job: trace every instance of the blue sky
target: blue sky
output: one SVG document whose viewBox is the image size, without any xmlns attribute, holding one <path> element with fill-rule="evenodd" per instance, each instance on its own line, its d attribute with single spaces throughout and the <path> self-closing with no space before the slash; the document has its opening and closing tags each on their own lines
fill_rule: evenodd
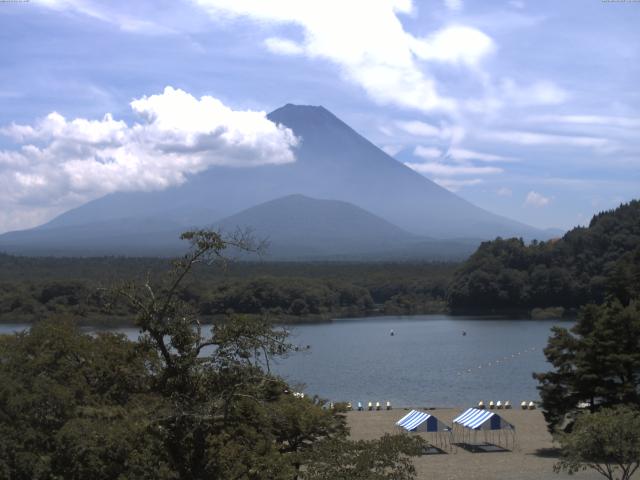
<svg viewBox="0 0 640 480">
<path fill-rule="evenodd" d="M 540 227 L 568 228 L 587 222 L 593 213 L 640 196 L 640 2 L 610 2 L 598 0 L 410 1 L 191 0 L 153 1 L 32 0 L 24 3 L 0 3 L 0 103 L 0 231 L 34 226 L 67 209 L 114 190 L 159 189 L 185 180 L 189 174 L 228 160 L 243 165 L 292 161 L 287 150 L 295 144 L 286 131 L 267 124 L 262 114 L 287 103 L 322 105 L 405 164 L 483 208 Z M 172 125 L 176 112 L 182 112 L 189 118 Z M 179 131 L 170 145 L 160 139 Z M 214 145 L 212 153 L 202 154 L 202 145 Z M 198 120 L 220 128 L 203 128 Z"/>
</svg>

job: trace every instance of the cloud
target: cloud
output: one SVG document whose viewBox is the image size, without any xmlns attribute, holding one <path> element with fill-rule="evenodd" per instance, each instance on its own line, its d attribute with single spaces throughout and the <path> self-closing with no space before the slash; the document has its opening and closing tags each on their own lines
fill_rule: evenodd
<svg viewBox="0 0 640 480">
<path fill-rule="evenodd" d="M 31 2 L 50 9 L 60 11 L 70 11 L 79 13 L 115 26 L 124 31 L 134 33 L 150 35 L 161 35 L 174 34 L 179 33 L 174 29 L 166 26 L 149 20 L 143 16 L 139 16 L 139 12 L 136 14 L 127 14 L 118 12 L 108 9 L 103 5 L 95 3 L 89 0 L 30 0 Z"/>
<path fill-rule="evenodd" d="M 394 156 L 405 148 L 403 145 L 385 145 L 381 147 L 381 148 L 384 152 L 391 156 Z"/>
<path fill-rule="evenodd" d="M 396 126 L 402 130 L 412 135 L 424 137 L 441 137 L 442 133 L 440 128 L 421 121 L 413 120 L 415 121 L 397 121 Z"/>
<path fill-rule="evenodd" d="M 506 101 L 517 106 L 544 105 L 555 105 L 563 103 L 570 97 L 569 93 L 554 83 L 548 80 L 540 80 L 528 85 L 524 86 L 517 84 L 512 78 L 506 78 L 501 81 L 500 87 L 502 98 Z"/>
<path fill-rule="evenodd" d="M 264 43 L 268 50 L 272 52 L 277 54 L 288 55 L 298 55 L 304 53 L 304 48 L 297 43 L 290 40 L 277 37 L 271 37 L 266 39 Z"/>
<path fill-rule="evenodd" d="M 611 147 L 611 142 L 607 139 L 599 137 L 579 136 L 571 136 L 548 134 L 534 132 L 520 131 L 498 131 L 494 132 L 486 132 L 478 135 L 487 140 L 531 146 L 565 146 L 595 148 L 602 148 Z"/>
<path fill-rule="evenodd" d="M 434 178 L 433 181 L 443 187 L 453 192 L 457 192 L 464 187 L 477 185 L 483 183 L 483 179 L 465 179 L 465 180 L 445 178 Z"/>
<path fill-rule="evenodd" d="M 585 125 L 608 126 L 633 129 L 640 128 L 640 118 L 634 117 L 606 116 L 604 115 L 539 115 L 530 117 L 527 119 L 534 122 L 547 123 L 561 123 L 575 125 Z"/>
<path fill-rule="evenodd" d="M 463 8 L 463 4 L 462 0 L 444 0 L 444 3 L 446 7 L 450 10 L 455 11 L 459 11 Z"/>
<path fill-rule="evenodd" d="M 141 97 L 129 105 L 141 121 L 130 125 L 107 114 L 100 120 L 77 119 L 69 120 L 54 112 L 32 125 L 11 125 L 0 130 L 19 145 L 15 150 L 0 150 L 0 205 L 5 209 L 20 209 L 30 205 L 41 210 L 44 205 L 50 209 L 70 208 L 113 191 L 155 190 L 182 183 L 191 175 L 215 165 L 248 167 L 266 164 L 281 164 L 295 161 L 293 150 L 298 141 L 292 131 L 267 119 L 265 112 L 232 110 L 214 97 L 204 96 L 198 99 L 182 90 L 166 87 L 162 94 Z"/>
<path fill-rule="evenodd" d="M 442 157 L 443 152 L 437 148 L 431 147 L 416 146 L 413 153 L 416 156 L 426 159 L 436 159 Z"/>
<path fill-rule="evenodd" d="M 458 25 L 453 25 L 440 30 L 425 38 L 421 39 L 410 37 L 412 51 L 421 59 L 475 67 L 487 56 L 495 51 L 495 44 L 489 36 L 475 28 Z"/>
<path fill-rule="evenodd" d="M 450 125 L 444 124 L 438 127 L 437 127 L 423 121 L 414 120 L 410 121 L 396 121 L 395 126 L 402 131 L 417 137 L 432 138 L 436 138 L 447 142 L 451 144 L 457 144 L 463 140 L 466 135 L 466 130 L 462 127 L 458 125 Z"/>
<path fill-rule="evenodd" d="M 267 40 L 266 46 L 273 52 L 287 55 L 302 53 L 308 57 L 328 60 L 339 67 L 344 78 L 360 86 L 377 102 L 415 109 L 426 112 L 437 111 L 452 113 L 457 111 L 458 102 L 440 93 L 435 77 L 424 62 L 434 62 L 475 67 L 494 49 L 494 42 L 488 35 L 470 26 L 449 25 L 423 38 L 418 38 L 404 29 L 399 16 L 414 13 L 411 0 L 380 0 L 372 2 L 366 0 L 310 2 L 294 0 L 194 0 L 194 2 L 218 21 L 244 17 L 249 18 L 260 24 L 275 25 L 296 25 L 302 28 L 304 40 L 300 43 L 281 38 Z"/>
<path fill-rule="evenodd" d="M 534 191 L 530 191 L 527 195 L 524 202 L 525 206 L 540 207 L 544 207 L 550 204 L 551 200 L 550 198 L 538 193 Z"/>
<path fill-rule="evenodd" d="M 506 187 L 502 187 L 496 191 L 496 194 L 499 196 L 511 197 L 513 192 L 512 191 L 512 190 Z"/>
<path fill-rule="evenodd" d="M 511 162 L 516 160 L 511 157 L 508 157 L 485 153 L 459 148 L 451 148 L 447 153 L 448 156 L 457 161 L 463 161 L 474 160 L 484 162 Z"/>
<path fill-rule="evenodd" d="M 453 176 L 468 175 L 482 175 L 502 173 L 503 169 L 496 167 L 492 167 L 465 165 L 451 165 L 435 162 L 418 163 L 410 162 L 406 162 L 405 165 L 410 168 L 419 173 L 427 175 Z"/>
</svg>

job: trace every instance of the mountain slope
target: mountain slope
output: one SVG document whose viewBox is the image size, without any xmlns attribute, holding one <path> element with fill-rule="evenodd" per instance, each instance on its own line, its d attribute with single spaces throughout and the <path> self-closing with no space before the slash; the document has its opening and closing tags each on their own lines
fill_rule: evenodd
<svg viewBox="0 0 640 480">
<path fill-rule="evenodd" d="M 588 227 L 576 227 L 557 240 L 526 245 L 518 239 L 505 240 L 499 239 L 484 243 L 458 270 L 450 287 L 449 298 L 451 308 L 459 311 L 485 309 L 510 309 L 544 307 L 563 307 L 572 310 L 589 303 L 601 303 L 611 294 L 624 302 L 640 294 L 640 201 L 634 200 L 613 210 L 600 213 L 593 217 Z"/>
<path fill-rule="evenodd" d="M 185 184 L 155 192 L 114 193 L 62 214 L 49 223 L 28 232 L 10 234 L 11 245 L 20 244 L 24 234 L 29 238 L 28 244 L 46 250 L 53 229 L 61 240 L 64 236 L 64 229 L 69 229 L 69 244 L 76 238 L 92 237 L 90 233 L 81 234 L 82 229 L 90 229 L 97 223 L 112 222 L 114 236 L 139 235 L 147 240 L 150 248 L 160 247 L 167 242 L 156 231 L 139 224 L 141 219 L 154 224 L 163 223 L 185 227 L 207 225 L 251 207 L 286 195 L 301 194 L 311 197 L 338 200 L 351 203 L 411 233 L 434 238 L 469 238 L 490 239 L 499 236 L 521 236 L 525 238 L 548 238 L 546 233 L 531 227 L 490 213 L 471 204 L 413 171 L 389 156 L 322 107 L 287 105 L 269 114 L 269 118 L 291 128 L 302 140 L 296 151 L 297 161 L 292 164 L 249 168 L 215 167 L 192 177 Z M 0 236 L 0 250 L 7 248 L 7 236 Z M 135 225 L 135 233 L 117 224 Z"/>
</svg>

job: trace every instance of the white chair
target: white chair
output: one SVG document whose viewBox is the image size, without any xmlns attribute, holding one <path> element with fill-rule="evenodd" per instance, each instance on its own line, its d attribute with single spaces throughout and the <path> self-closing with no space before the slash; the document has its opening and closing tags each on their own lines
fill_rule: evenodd
<svg viewBox="0 0 640 480">
<path fill-rule="evenodd" d="M 390 400 L 389 402 L 388 400 L 386 403 L 386 408 L 387 410 L 391 410 L 392 409 L 391 404 Z"/>
<path fill-rule="evenodd" d="M 494 409 L 495 407 L 495 405 L 492 399 L 489 403 L 489 409 Z"/>
<path fill-rule="evenodd" d="M 486 407 L 483 401 L 482 400 L 478 402 L 477 408 L 480 409 L 485 409 Z"/>
</svg>

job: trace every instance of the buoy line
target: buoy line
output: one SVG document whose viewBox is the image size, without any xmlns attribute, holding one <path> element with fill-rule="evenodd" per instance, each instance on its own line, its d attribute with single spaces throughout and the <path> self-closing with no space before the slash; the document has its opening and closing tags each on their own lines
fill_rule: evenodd
<svg viewBox="0 0 640 480">
<path fill-rule="evenodd" d="M 489 361 L 473 367 L 468 368 L 464 368 L 456 372 L 456 375 L 462 375 L 470 373 L 485 368 L 492 368 L 501 366 L 507 364 L 512 359 L 520 357 L 524 354 L 530 353 L 535 351 L 538 349 L 535 347 L 531 347 L 524 350 L 508 355 L 502 357 L 495 360 Z"/>
</svg>

